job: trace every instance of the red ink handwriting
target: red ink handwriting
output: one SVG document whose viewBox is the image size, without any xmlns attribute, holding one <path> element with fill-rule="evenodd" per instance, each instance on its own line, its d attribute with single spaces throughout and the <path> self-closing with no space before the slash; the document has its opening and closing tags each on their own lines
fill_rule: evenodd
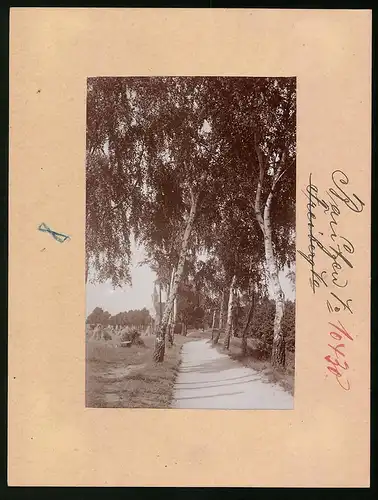
<svg viewBox="0 0 378 500">
<path fill-rule="evenodd" d="M 353 341 L 353 338 L 339 320 L 339 326 L 333 323 L 329 323 L 335 330 L 329 332 L 330 337 L 334 340 L 329 343 L 328 346 L 332 351 L 332 355 L 328 355 L 324 358 L 328 364 L 327 368 L 330 373 L 335 376 L 338 383 L 345 390 L 350 390 L 350 382 L 345 376 L 345 372 L 349 369 L 349 365 L 344 358 L 346 357 L 345 350 L 345 343 L 338 343 L 346 340 Z"/>
</svg>

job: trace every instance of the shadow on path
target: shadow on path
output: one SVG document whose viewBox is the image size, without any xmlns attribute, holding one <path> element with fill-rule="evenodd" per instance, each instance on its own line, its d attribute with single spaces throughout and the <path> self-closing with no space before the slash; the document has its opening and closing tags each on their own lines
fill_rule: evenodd
<svg viewBox="0 0 378 500">
<path fill-rule="evenodd" d="M 172 408 L 240 409 L 293 409 L 293 399 L 292 395 L 284 391 L 279 385 L 263 381 L 260 373 L 253 369 L 242 365 L 228 356 L 211 347 L 207 340 L 202 340 L 185 343 L 182 349 L 182 362 L 175 386 Z M 235 386 L 235 392 L 226 392 L 231 386 Z"/>
</svg>

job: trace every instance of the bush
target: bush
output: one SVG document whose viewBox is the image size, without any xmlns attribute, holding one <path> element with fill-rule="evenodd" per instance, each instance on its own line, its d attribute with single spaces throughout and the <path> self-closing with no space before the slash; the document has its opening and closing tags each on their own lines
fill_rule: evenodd
<svg viewBox="0 0 378 500">
<path fill-rule="evenodd" d="M 256 305 L 255 312 L 251 325 L 249 333 L 250 337 L 258 340 L 261 347 L 260 348 L 269 353 L 272 348 L 274 324 L 275 306 L 274 301 L 267 298 L 264 298 Z M 286 348 L 293 353 L 295 349 L 295 303 L 290 301 L 286 301 L 284 315 L 282 321 L 282 327 L 286 345 Z"/>
<path fill-rule="evenodd" d="M 134 345 L 138 345 L 143 346 L 145 345 L 144 341 L 139 337 L 141 337 L 141 333 L 135 329 L 136 330 L 130 331 L 126 331 L 122 334 L 121 339 L 122 342 L 125 342 L 129 341 Z"/>
<path fill-rule="evenodd" d="M 174 326 L 174 334 L 182 334 L 182 323 L 176 323 Z"/>
<path fill-rule="evenodd" d="M 106 331 L 104 331 L 103 336 L 104 340 L 111 340 L 112 338 L 112 336 Z"/>
<path fill-rule="evenodd" d="M 295 302 L 286 301 L 285 306 L 285 310 L 282 322 L 282 326 L 285 339 L 286 343 L 286 347 L 289 351 L 294 352 L 295 350 Z"/>
<path fill-rule="evenodd" d="M 260 341 L 261 349 L 268 351 L 270 351 L 272 347 L 273 339 L 274 317 L 275 311 L 275 306 L 274 301 L 265 298 L 256 304 L 254 315 L 251 324 L 249 336 Z"/>
<path fill-rule="evenodd" d="M 128 341 L 130 340 L 130 336 L 129 332 L 126 331 L 122 333 L 121 337 L 121 341 L 123 342 Z"/>
</svg>

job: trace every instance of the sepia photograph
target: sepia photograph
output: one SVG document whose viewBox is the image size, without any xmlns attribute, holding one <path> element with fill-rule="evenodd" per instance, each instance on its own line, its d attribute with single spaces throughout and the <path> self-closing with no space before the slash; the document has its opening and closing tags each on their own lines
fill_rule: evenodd
<svg viewBox="0 0 378 500">
<path fill-rule="evenodd" d="M 159 76 L 155 77 L 92 77 L 87 79 L 86 124 L 86 316 L 85 333 L 86 357 L 85 403 L 87 408 L 134 408 L 287 410 L 294 409 L 295 356 L 296 150 L 296 77 Z"/>
<path fill-rule="evenodd" d="M 294 9 L 18 8 L 10 11 L 9 120 L 9 191 L 8 436 L 8 486 L 167 487 L 357 488 L 370 486 L 371 306 L 371 84 L 372 18 L 370 10 Z"/>
</svg>

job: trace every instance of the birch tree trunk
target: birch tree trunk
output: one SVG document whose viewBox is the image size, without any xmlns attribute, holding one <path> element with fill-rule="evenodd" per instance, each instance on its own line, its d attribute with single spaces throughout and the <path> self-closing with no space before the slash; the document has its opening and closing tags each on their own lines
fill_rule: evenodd
<svg viewBox="0 0 378 500">
<path fill-rule="evenodd" d="M 198 200 L 198 194 L 192 196 L 190 212 L 187 220 L 182 242 L 178 263 L 173 282 L 173 286 L 171 287 L 165 310 L 157 331 L 153 358 L 155 362 L 163 362 L 165 350 L 165 336 L 171 311 L 173 306 L 174 301 L 178 291 L 179 284 L 182 278 L 189 240 L 197 210 Z"/>
<path fill-rule="evenodd" d="M 219 329 L 222 329 L 223 327 L 223 319 L 224 301 L 224 291 L 222 291 L 221 302 L 219 316 Z"/>
<path fill-rule="evenodd" d="M 173 324 L 176 325 L 177 319 L 177 294 L 174 300 L 173 311 Z"/>
<path fill-rule="evenodd" d="M 243 330 L 242 337 L 242 346 L 241 344 L 242 355 L 245 356 L 247 355 L 247 337 L 248 329 L 252 319 L 254 311 L 255 305 L 255 291 L 253 291 L 252 294 L 252 298 L 250 308 L 248 314 L 247 321 Z"/>
<path fill-rule="evenodd" d="M 215 335 L 212 334 L 213 345 L 215 345 L 218 343 L 223 325 L 223 317 L 224 301 L 225 295 L 224 291 L 222 291 L 220 308 L 219 315 L 219 323 L 218 328 L 216 331 Z"/>
<path fill-rule="evenodd" d="M 235 291 L 236 275 L 234 275 L 231 282 L 229 294 L 228 307 L 227 319 L 226 328 L 223 347 L 228 350 L 230 345 L 230 341 L 233 325 L 233 317 L 235 301 Z"/>
<path fill-rule="evenodd" d="M 167 334 L 168 340 L 168 346 L 173 346 L 174 340 L 174 336 L 173 329 L 174 321 L 173 317 L 175 313 L 171 311 L 169 315 L 168 330 L 168 336 Z M 168 288 L 168 292 L 167 297 L 169 297 L 171 289 L 172 289 L 175 272 L 175 268 L 173 266 L 170 282 Z M 174 305 L 175 304 L 177 297 L 175 297 L 174 301 Z"/>
<path fill-rule="evenodd" d="M 284 312 L 284 297 L 279 277 L 277 262 L 273 252 L 271 224 L 270 217 L 270 207 L 271 201 L 268 196 L 268 200 L 264 212 L 265 250 L 266 259 L 269 271 L 275 304 L 275 311 L 273 337 L 272 358 L 272 365 L 276 367 L 285 367 L 285 344 L 282 327 L 282 320 Z"/>
<path fill-rule="evenodd" d="M 234 298 L 235 302 L 234 306 L 233 323 L 233 327 L 231 333 L 232 337 L 238 337 L 239 321 L 240 300 L 240 290 L 235 290 L 235 296 Z"/>
<path fill-rule="evenodd" d="M 170 314 L 169 320 L 168 335 L 169 345 L 172 346 L 174 345 L 174 339 L 176 323 L 177 311 L 177 294 L 176 296 L 173 303 L 173 309 Z"/>
<path fill-rule="evenodd" d="M 213 314 L 212 320 L 211 333 L 211 341 L 213 341 L 214 337 L 215 324 L 216 314 L 216 309 L 214 309 Z"/>
<path fill-rule="evenodd" d="M 213 312 L 212 323 L 212 330 L 214 330 L 215 326 L 216 313 L 216 309 L 215 308 Z"/>
<path fill-rule="evenodd" d="M 284 298 L 279 278 L 277 261 L 273 251 L 271 220 L 271 207 L 275 186 L 283 174 L 282 169 L 284 162 L 284 154 L 282 157 L 273 178 L 272 185 L 264 207 L 264 213 L 261 212 L 261 199 L 262 185 L 264 174 L 264 161 L 262 152 L 255 139 L 255 145 L 259 163 L 260 172 L 255 201 L 255 211 L 256 217 L 264 237 L 265 258 L 268 269 L 270 281 L 272 288 L 275 305 L 275 311 L 273 337 L 273 343 L 271 359 L 273 367 L 285 367 L 285 343 L 282 328 L 282 321 L 284 310 Z"/>
</svg>

